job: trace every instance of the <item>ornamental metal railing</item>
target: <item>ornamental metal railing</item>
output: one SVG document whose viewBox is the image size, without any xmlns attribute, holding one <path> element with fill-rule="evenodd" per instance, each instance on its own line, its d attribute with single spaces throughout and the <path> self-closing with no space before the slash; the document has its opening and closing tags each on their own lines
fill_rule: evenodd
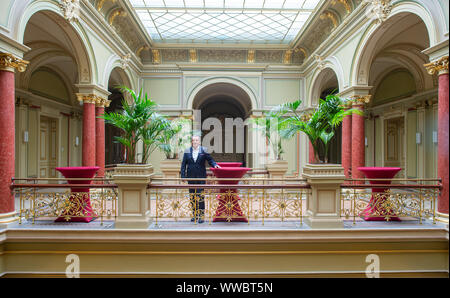
<svg viewBox="0 0 450 298">
<path fill-rule="evenodd" d="M 41 178 L 23 179 L 17 178 L 13 180 L 11 187 L 19 204 L 18 212 L 20 225 L 25 221 L 29 221 L 33 224 L 38 220 L 54 220 L 64 222 L 69 222 L 74 221 L 87 222 L 98 219 L 103 226 L 104 220 L 115 220 L 117 213 L 117 186 L 111 183 L 106 179 L 92 178 L 92 184 L 71 184 L 59 183 L 67 179 L 51 178 Z M 86 181 L 86 178 L 71 178 L 71 181 L 81 180 Z"/>
<path fill-rule="evenodd" d="M 239 180 L 239 184 L 233 184 L 237 178 L 179 179 L 174 178 L 169 180 L 165 179 L 153 179 L 148 189 L 150 212 L 157 226 L 161 221 L 181 222 L 186 221 L 192 221 L 196 223 L 200 220 L 210 224 L 214 222 L 236 222 L 259 223 L 263 225 L 269 220 L 284 222 L 289 221 L 302 225 L 306 208 L 305 203 L 311 192 L 310 186 L 302 179 L 281 179 L 257 178 L 246 178 Z M 186 184 L 187 180 L 193 183 L 203 180 L 206 184 Z"/>
<path fill-rule="evenodd" d="M 368 184 L 368 179 L 348 179 L 341 186 L 341 217 L 352 220 L 354 225 L 358 220 L 373 221 L 394 221 L 412 219 L 418 220 L 421 225 L 425 219 L 431 220 L 432 224 L 436 223 L 436 204 L 442 186 L 439 179 L 390 179 L 383 178 L 379 179 L 370 179 L 371 182 L 384 183 L 382 184 Z"/>
</svg>

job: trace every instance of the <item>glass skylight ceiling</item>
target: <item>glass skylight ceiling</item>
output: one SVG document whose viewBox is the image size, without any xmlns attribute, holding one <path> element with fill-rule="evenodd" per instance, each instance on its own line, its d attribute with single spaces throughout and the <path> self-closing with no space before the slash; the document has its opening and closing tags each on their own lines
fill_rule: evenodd
<svg viewBox="0 0 450 298">
<path fill-rule="evenodd" d="M 179 43 L 186 44 L 199 43 L 222 44 L 226 43 L 233 44 L 287 44 L 294 39 L 306 22 L 309 17 L 315 10 L 321 0 L 129 0 L 153 41 L 157 43 Z"/>
</svg>

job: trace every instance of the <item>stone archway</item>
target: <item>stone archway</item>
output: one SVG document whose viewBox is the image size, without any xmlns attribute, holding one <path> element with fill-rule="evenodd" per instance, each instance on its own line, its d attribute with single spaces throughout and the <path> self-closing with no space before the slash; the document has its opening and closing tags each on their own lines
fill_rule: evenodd
<svg viewBox="0 0 450 298">
<path fill-rule="evenodd" d="M 244 122 L 250 114 L 252 106 L 250 98 L 246 91 L 236 85 L 229 83 L 213 83 L 204 87 L 198 91 L 193 100 L 192 105 L 194 112 L 194 132 L 201 132 L 202 136 L 202 145 L 209 147 L 212 156 L 216 161 L 241 162 L 246 166 L 253 166 L 252 156 L 248 151 L 248 132 Z"/>
</svg>

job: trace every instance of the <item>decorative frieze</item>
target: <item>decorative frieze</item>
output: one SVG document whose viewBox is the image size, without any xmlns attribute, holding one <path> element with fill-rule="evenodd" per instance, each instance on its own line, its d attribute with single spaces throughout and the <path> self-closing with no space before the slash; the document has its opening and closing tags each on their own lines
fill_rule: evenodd
<svg viewBox="0 0 450 298">
<path fill-rule="evenodd" d="M 208 63 L 212 62 L 235 63 L 245 63 L 247 60 L 247 51 L 243 50 L 218 50 L 202 49 L 197 50 L 198 57 L 198 61 L 201 62 L 208 62 Z"/>
<path fill-rule="evenodd" d="M 29 62 L 18 58 L 11 54 L 7 53 L 1 53 L 0 51 L 0 70 L 4 70 L 13 72 L 17 69 L 20 72 L 24 72 Z"/>
<path fill-rule="evenodd" d="M 257 50 L 256 53 L 256 62 L 259 63 L 282 63 L 283 57 L 283 51 L 279 50 Z"/>
</svg>

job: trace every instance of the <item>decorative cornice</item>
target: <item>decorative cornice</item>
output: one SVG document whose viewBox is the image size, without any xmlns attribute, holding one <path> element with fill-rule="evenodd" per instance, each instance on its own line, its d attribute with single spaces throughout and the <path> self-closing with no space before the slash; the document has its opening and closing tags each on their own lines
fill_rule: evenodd
<svg viewBox="0 0 450 298">
<path fill-rule="evenodd" d="M 434 75 L 434 74 L 438 73 L 438 75 L 444 74 L 448 74 L 449 72 L 449 56 L 444 56 L 438 60 L 424 65 L 430 75 Z"/>
<path fill-rule="evenodd" d="M 24 72 L 29 62 L 18 58 L 11 54 L 7 53 L 0 53 L 0 70 L 9 71 L 14 72 L 16 68 L 19 72 Z"/>
</svg>

